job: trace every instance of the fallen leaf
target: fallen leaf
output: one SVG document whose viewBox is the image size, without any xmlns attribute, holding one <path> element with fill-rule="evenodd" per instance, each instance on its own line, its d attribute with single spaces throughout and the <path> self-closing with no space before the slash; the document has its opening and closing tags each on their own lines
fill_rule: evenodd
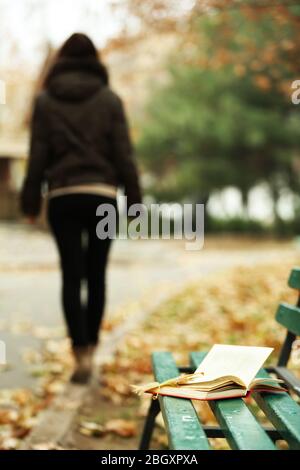
<svg viewBox="0 0 300 470">
<path fill-rule="evenodd" d="M 0 409 L 0 425 L 4 425 L 16 422 L 19 416 L 19 414 L 17 410 L 11 409 Z"/>
<path fill-rule="evenodd" d="M 20 442 L 19 440 L 15 438 L 10 437 L 2 440 L 0 438 L 0 449 L 5 450 L 14 450 L 18 448 Z"/>
<path fill-rule="evenodd" d="M 137 427 L 135 422 L 134 421 L 130 421 L 119 419 L 109 420 L 105 425 L 105 430 L 113 433 L 119 436 L 126 438 L 132 437 L 136 435 L 137 431 Z"/>
<path fill-rule="evenodd" d="M 79 428 L 79 432 L 85 436 L 100 437 L 105 433 L 105 428 L 101 425 L 97 423 L 88 421 L 82 421 L 80 424 Z"/>
<path fill-rule="evenodd" d="M 64 450 L 63 447 L 60 446 L 52 442 L 43 442 L 41 443 L 37 443 L 31 446 L 31 449 L 34 450 Z"/>
</svg>

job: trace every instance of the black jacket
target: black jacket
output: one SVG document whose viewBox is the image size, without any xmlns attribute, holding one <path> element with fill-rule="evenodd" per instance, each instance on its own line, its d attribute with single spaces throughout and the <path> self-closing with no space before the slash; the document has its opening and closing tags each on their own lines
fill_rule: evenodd
<svg viewBox="0 0 300 470">
<path fill-rule="evenodd" d="M 41 204 L 41 194 L 43 183 L 47 183 L 49 189 L 59 188 L 86 183 L 105 183 L 117 186 L 123 186 L 128 199 L 128 204 L 140 202 L 141 198 L 137 171 L 132 155 L 132 148 L 122 101 L 108 86 L 108 76 L 105 67 L 94 59 L 64 59 L 57 62 L 47 79 L 46 90 L 38 96 L 35 103 L 32 122 L 30 154 L 26 177 L 21 194 L 21 206 L 24 214 L 34 216 L 39 213 Z"/>
</svg>

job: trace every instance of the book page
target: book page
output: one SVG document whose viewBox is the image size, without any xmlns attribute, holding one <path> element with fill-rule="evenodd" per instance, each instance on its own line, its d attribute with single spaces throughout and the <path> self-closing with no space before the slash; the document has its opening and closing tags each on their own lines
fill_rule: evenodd
<svg viewBox="0 0 300 470">
<path fill-rule="evenodd" d="M 241 389 L 232 389 L 219 392 L 217 391 L 212 393 L 210 392 L 205 392 L 197 390 L 185 389 L 181 387 L 166 387 L 161 388 L 159 392 L 161 395 L 172 396 L 180 398 L 187 398 L 193 400 L 211 400 L 229 398 L 233 398 L 242 397 L 246 395 L 248 391 Z"/>
<path fill-rule="evenodd" d="M 230 345 L 215 344 L 211 349 L 206 356 L 195 372 L 203 373 L 203 381 L 208 380 L 212 380 L 218 377 L 230 375 L 235 376 L 242 380 L 247 389 L 257 373 L 273 350 L 273 348 Z"/>
</svg>

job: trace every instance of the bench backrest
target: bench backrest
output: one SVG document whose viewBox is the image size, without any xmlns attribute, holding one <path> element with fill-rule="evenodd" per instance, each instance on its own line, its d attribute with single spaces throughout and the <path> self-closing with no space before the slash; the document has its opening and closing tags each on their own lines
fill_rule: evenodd
<svg viewBox="0 0 300 470">
<path fill-rule="evenodd" d="M 288 331 L 283 345 L 279 356 L 278 365 L 281 366 L 286 366 L 289 359 L 293 343 L 297 336 L 300 336 L 300 268 L 294 268 L 291 272 L 288 282 L 288 285 L 298 291 L 298 300 L 296 305 L 292 306 L 285 303 L 281 303 L 278 308 L 276 314 L 276 318 L 277 322 L 286 327 Z"/>
</svg>

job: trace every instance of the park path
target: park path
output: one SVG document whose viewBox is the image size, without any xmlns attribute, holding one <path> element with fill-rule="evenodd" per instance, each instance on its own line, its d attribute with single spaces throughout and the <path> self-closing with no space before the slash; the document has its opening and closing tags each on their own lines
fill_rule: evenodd
<svg viewBox="0 0 300 470">
<path fill-rule="evenodd" d="M 261 242 L 252 240 L 224 238 L 208 239 L 203 250 L 198 252 L 186 251 L 184 243 L 179 241 L 116 241 L 113 246 L 108 273 L 108 301 L 106 318 L 112 319 L 117 312 L 131 310 L 133 305 L 136 313 L 117 325 L 110 333 L 106 334 L 98 353 L 97 358 L 99 364 L 113 355 L 116 348 L 125 335 L 156 308 L 165 299 L 182 288 L 190 282 L 223 270 L 236 266 L 248 266 L 290 258 L 297 252 L 293 243 Z M 11 368 L 1 374 L 0 380 L 1 388 L 34 388 L 37 380 L 28 373 L 26 365 L 22 359 L 24 351 L 40 348 L 46 331 L 50 331 L 59 337 L 65 334 L 59 300 L 60 281 L 57 256 L 54 244 L 49 234 L 18 224 L 0 224 L 0 338 L 7 343 L 7 358 Z M 76 412 L 82 406 L 83 400 L 93 400 L 97 395 L 94 383 L 89 388 L 74 386 L 69 384 L 61 396 L 57 397 L 51 407 L 41 414 L 39 423 L 24 444 L 24 448 L 31 448 L 42 442 L 51 442 L 55 445 L 63 442 L 66 448 L 92 448 L 95 444 L 99 449 L 99 443 L 80 442 L 72 424 L 76 421 Z M 112 442 L 108 444 L 103 441 L 103 445 L 119 445 Z"/>
<path fill-rule="evenodd" d="M 243 240 L 236 241 L 228 238 L 208 240 L 203 250 L 198 252 L 186 251 L 184 243 L 180 241 L 155 240 L 133 241 L 114 241 L 108 273 L 108 300 L 106 317 L 110 320 L 116 311 L 128 308 L 133 303 L 137 304 L 140 311 L 133 321 L 127 321 L 115 330 L 100 352 L 99 361 L 108 354 L 113 354 L 114 348 L 130 328 L 134 327 L 137 321 L 150 312 L 161 300 L 175 292 L 189 282 L 206 275 L 238 265 L 251 265 L 285 258 L 295 249 L 290 243 L 280 243 L 270 242 L 258 242 Z M 49 234 L 21 224 L 2 224 L 0 226 L 0 338 L 6 342 L 9 370 L 1 374 L 1 388 L 22 387 L 34 387 L 35 379 L 29 374 L 22 358 L 24 351 L 40 347 L 43 338 L 49 330 L 55 335 L 62 336 L 64 331 L 59 298 L 60 281 L 56 249 Z"/>
</svg>

